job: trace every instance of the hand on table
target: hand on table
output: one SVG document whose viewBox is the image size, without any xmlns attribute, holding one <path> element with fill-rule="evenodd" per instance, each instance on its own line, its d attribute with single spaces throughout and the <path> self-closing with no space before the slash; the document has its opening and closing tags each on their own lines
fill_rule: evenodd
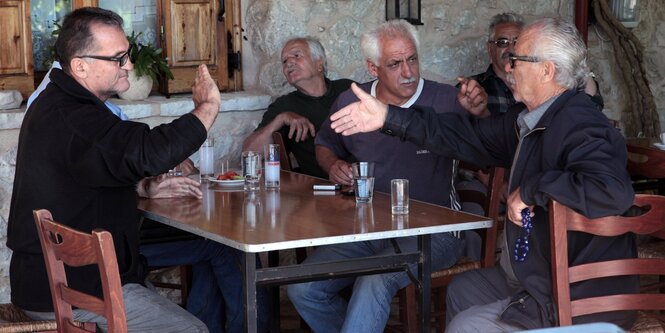
<svg viewBox="0 0 665 333">
<path fill-rule="evenodd" d="M 165 174 L 160 175 L 160 176 L 152 178 L 145 178 L 139 183 L 138 190 L 140 196 L 150 198 L 167 198 L 192 196 L 198 199 L 202 198 L 203 194 L 200 188 L 200 183 L 187 177 L 170 177 Z"/>
<path fill-rule="evenodd" d="M 186 177 L 190 175 L 191 174 L 196 173 L 198 170 L 195 166 L 192 160 L 188 158 L 178 165 L 176 168 L 178 170 L 182 173 L 182 176 Z"/>
<path fill-rule="evenodd" d="M 329 180 L 334 183 L 337 183 L 343 185 L 353 185 L 352 179 L 353 173 L 350 164 L 343 160 L 338 160 L 332 164 L 329 170 Z"/>
</svg>

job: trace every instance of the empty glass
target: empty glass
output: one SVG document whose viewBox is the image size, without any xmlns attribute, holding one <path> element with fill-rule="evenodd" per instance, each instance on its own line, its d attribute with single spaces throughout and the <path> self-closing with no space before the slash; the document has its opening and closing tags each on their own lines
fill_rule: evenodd
<svg viewBox="0 0 665 333">
<path fill-rule="evenodd" d="M 391 208 L 392 214 L 408 214 L 409 210 L 409 183 L 408 179 L 392 179 L 391 182 Z"/>
<path fill-rule="evenodd" d="M 261 156 L 258 152 L 252 151 L 246 151 L 242 153 L 241 158 L 242 170 L 242 174 L 244 178 L 244 189 L 248 191 L 258 190 L 260 187 L 259 183 L 261 174 Z"/>
</svg>

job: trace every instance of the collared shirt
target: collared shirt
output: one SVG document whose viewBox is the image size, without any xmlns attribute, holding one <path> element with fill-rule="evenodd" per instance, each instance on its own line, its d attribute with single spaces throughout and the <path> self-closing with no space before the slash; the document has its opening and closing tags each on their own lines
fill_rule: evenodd
<svg viewBox="0 0 665 333">
<path fill-rule="evenodd" d="M 519 114 L 517 121 L 520 131 L 520 140 L 530 131 L 534 128 L 547 110 L 561 94 L 557 94 L 546 101 L 537 107 L 532 111 L 526 109 Z"/>
<path fill-rule="evenodd" d="M 60 64 L 58 61 L 54 61 L 51 67 L 47 73 L 42 81 L 34 92 L 29 96 L 26 108 L 26 111 L 32 103 L 41 93 L 47 86 L 51 81 L 49 76 L 53 68 L 62 69 Z M 127 116 L 120 107 L 107 100 L 104 102 L 108 109 L 122 120 L 128 120 Z"/>
<path fill-rule="evenodd" d="M 562 95 L 559 94 L 553 97 L 552 97 L 536 108 L 532 111 L 525 109 L 518 115 L 517 122 L 520 133 L 520 145 L 517 147 L 521 147 L 521 142 L 526 134 L 533 130 L 549 107 Z M 505 274 L 505 275 L 510 286 L 516 288 L 520 286 L 512 267 L 510 257 L 513 252 L 513 247 L 507 244 L 507 238 L 504 238 L 504 241 L 501 247 L 501 253 L 499 261 L 499 264 Z M 511 173 L 511 177 L 509 184 L 512 182 L 512 171 Z M 516 154 L 515 159 L 518 158 Z"/>
<path fill-rule="evenodd" d="M 477 81 L 485 90 L 488 96 L 488 109 L 492 115 L 503 113 L 507 111 L 509 107 L 516 103 L 511 90 L 500 77 L 497 76 L 493 69 L 491 63 L 486 71 L 486 72 L 475 75 L 470 78 Z"/>
</svg>

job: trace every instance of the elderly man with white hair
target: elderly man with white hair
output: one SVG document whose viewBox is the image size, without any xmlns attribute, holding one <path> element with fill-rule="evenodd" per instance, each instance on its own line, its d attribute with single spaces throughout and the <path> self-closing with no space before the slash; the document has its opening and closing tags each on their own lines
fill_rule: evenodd
<svg viewBox="0 0 665 333">
<path fill-rule="evenodd" d="M 410 179 L 410 198 L 457 209 L 459 205 L 456 201 L 452 185 L 453 159 L 433 154 L 420 146 L 375 132 L 347 138 L 332 132 L 330 122 L 326 120 L 316 138 L 316 156 L 319 163 L 328 174 L 331 181 L 345 185 L 351 185 L 351 168 L 346 158 L 353 157 L 362 161 L 374 162 L 375 191 L 390 192 L 390 179 L 401 178 Z M 460 91 L 449 85 L 438 83 L 421 78 L 419 68 L 418 36 L 415 27 L 403 20 L 393 20 L 382 24 L 362 36 L 360 43 L 369 73 L 378 79 L 361 85 L 364 90 L 386 103 L 424 108 L 433 107 L 436 112 L 466 114 L 465 108 L 474 109 L 485 109 L 486 96 L 475 81 L 466 83 Z M 299 313 L 315 332 L 383 332 L 389 316 L 391 300 L 398 290 L 406 286 L 411 282 L 405 271 L 364 276 L 356 278 L 350 277 L 290 285 L 287 293 Z M 305 260 L 309 263 L 379 255 L 396 251 L 390 240 L 377 240 L 319 247 Z M 463 248 L 464 241 L 450 233 L 433 234 L 431 242 L 432 266 L 435 270 L 450 266 L 456 262 Z M 335 111 L 355 101 L 356 98 L 350 90 L 341 94 L 330 110 Z M 417 249 L 417 237 L 408 237 L 394 240 L 404 252 Z M 339 295 L 339 291 L 353 284 L 352 295 L 350 301 Z M 409 266 L 413 271 L 417 264 L 413 264 Z"/>
<path fill-rule="evenodd" d="M 346 135 L 380 129 L 384 132 L 423 146 L 437 154 L 458 158 L 483 166 L 497 165 L 511 168 L 507 206 L 506 241 L 499 266 L 465 273 L 454 279 L 448 289 L 447 307 L 449 322 L 448 332 L 505 332 L 554 326 L 556 318 L 551 292 L 549 225 L 547 207 L 549 200 L 556 200 L 591 218 L 623 214 L 632 204 L 634 193 L 625 167 L 627 156 L 624 139 L 597 108 L 586 93 L 579 90 L 589 72 L 586 63 L 586 48 L 575 27 L 559 19 L 546 18 L 531 23 L 522 30 L 506 67 L 513 89 L 515 99 L 526 104 L 526 110 L 512 110 L 501 116 L 473 119 L 449 113 L 439 114 L 426 110 L 403 112 L 400 108 L 383 104 L 352 84 L 360 100 L 331 116 L 333 129 Z M 600 237 L 571 231 L 568 235 L 570 261 L 578 263 L 632 257 L 636 254 L 634 236 Z M 574 284 L 571 288 L 571 298 L 636 292 L 639 282 L 634 276 L 601 279 Z M 634 312 L 609 312 L 600 314 L 577 317 L 575 323 L 594 322 L 610 322 L 629 328 L 635 317 Z"/>
</svg>

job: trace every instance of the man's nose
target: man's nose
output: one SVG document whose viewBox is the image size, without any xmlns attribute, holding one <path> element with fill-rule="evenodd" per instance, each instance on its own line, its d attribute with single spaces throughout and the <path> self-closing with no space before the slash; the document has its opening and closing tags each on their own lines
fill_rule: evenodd
<svg viewBox="0 0 665 333">
<path fill-rule="evenodd" d="M 402 77 L 406 78 L 410 78 L 412 76 L 412 72 L 411 65 L 407 62 L 409 61 L 404 61 L 400 63 L 400 68 L 402 76 Z"/>
</svg>

